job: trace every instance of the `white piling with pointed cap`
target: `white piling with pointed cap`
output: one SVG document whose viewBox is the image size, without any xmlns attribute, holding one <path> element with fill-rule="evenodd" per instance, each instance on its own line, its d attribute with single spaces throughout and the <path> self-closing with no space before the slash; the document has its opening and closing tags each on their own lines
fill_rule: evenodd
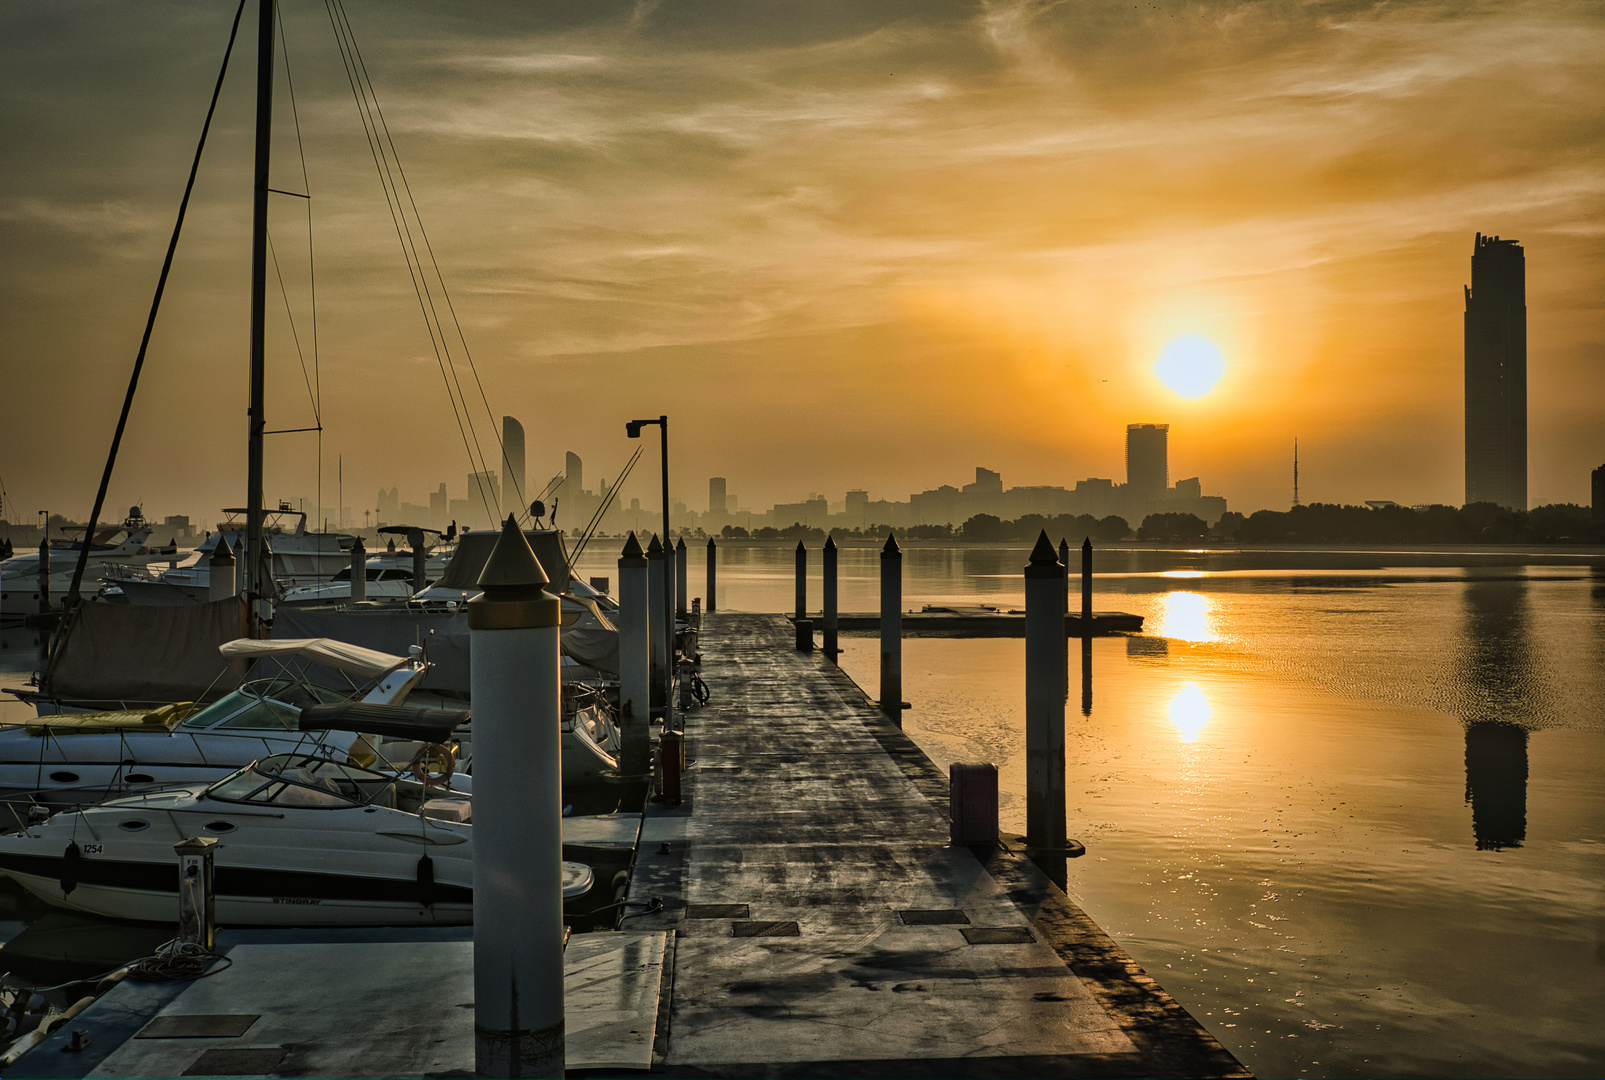
<svg viewBox="0 0 1605 1080">
<path fill-rule="evenodd" d="M 1066 646 L 1063 605 L 1065 570 L 1043 530 L 1025 568 L 1026 636 L 1026 716 L 1027 846 L 1035 850 L 1065 848 L 1065 691 L 1063 683 Z"/>
<path fill-rule="evenodd" d="M 482 1077 L 562 1077 L 565 1065 L 561 841 L 562 792 L 560 755 L 559 600 L 543 590 L 549 579 L 511 514 L 478 580 L 483 592 L 468 603 L 475 738 L 474 779 L 474 957 L 475 1073 Z"/>
<path fill-rule="evenodd" d="M 649 562 L 632 531 L 618 561 L 619 583 L 619 609 L 614 618 L 619 636 L 621 771 L 626 776 L 643 776 L 648 772 L 650 761 L 651 642 L 652 638 Z"/>
<path fill-rule="evenodd" d="M 362 539 L 359 535 L 354 541 L 350 550 L 350 601 L 354 603 L 366 601 L 366 550 Z"/>
<path fill-rule="evenodd" d="M 894 535 L 889 535 L 881 553 L 880 679 L 881 711 L 902 727 L 901 607 L 901 572 L 902 554 Z"/>
<path fill-rule="evenodd" d="M 713 538 L 709 537 L 707 544 L 706 585 L 705 610 L 710 613 L 717 610 L 717 589 L 716 585 L 717 567 L 717 545 Z"/>
<path fill-rule="evenodd" d="M 676 612 L 679 616 L 683 616 L 687 613 L 688 601 L 688 557 L 686 544 L 683 536 L 677 540 L 675 547 Z"/>
<path fill-rule="evenodd" d="M 231 597 L 237 595 L 238 582 L 236 562 L 226 533 L 219 533 L 218 539 L 208 560 L 208 599 L 214 601 Z"/>
<path fill-rule="evenodd" d="M 838 587 L 838 549 L 833 537 L 827 537 L 822 556 L 822 596 L 823 646 L 828 660 L 834 664 L 840 651 L 838 645 L 839 606 Z"/>
<path fill-rule="evenodd" d="M 670 641 L 666 619 L 667 596 L 664 583 L 667 570 L 664 548 L 659 538 L 654 534 L 647 547 L 649 591 L 649 613 L 652 629 L 650 637 L 650 667 L 652 684 L 660 694 L 664 692 L 669 655 Z"/>
</svg>

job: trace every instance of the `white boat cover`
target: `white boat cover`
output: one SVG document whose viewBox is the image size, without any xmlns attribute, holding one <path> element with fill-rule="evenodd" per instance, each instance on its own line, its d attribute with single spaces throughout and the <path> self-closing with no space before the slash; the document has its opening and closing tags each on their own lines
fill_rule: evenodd
<svg viewBox="0 0 1605 1080">
<path fill-rule="evenodd" d="M 342 671 L 372 678 L 379 678 L 406 662 L 406 658 L 325 637 L 263 640 L 244 638 L 223 643 L 218 650 L 227 658 L 253 659 L 269 656 L 282 659 L 299 658 L 316 661 Z"/>
</svg>

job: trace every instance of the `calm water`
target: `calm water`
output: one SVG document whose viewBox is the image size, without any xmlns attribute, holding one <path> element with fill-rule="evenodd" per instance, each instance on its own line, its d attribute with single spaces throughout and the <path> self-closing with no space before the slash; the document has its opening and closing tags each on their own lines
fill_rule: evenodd
<svg viewBox="0 0 1605 1080">
<path fill-rule="evenodd" d="M 1148 634 L 1069 643 L 1068 776 L 1070 831 L 1089 851 L 1069 866 L 1073 897 L 1251 1069 L 1264 1076 L 1475 1075 L 1599 1076 L 1605 1069 L 1605 591 L 1605 559 L 1539 553 L 1167 552 L 1099 551 L 1097 607 L 1145 614 Z M 905 642 L 906 727 L 937 763 L 986 759 L 1001 767 L 1003 827 L 1023 831 L 1023 642 L 1018 639 L 910 639 Z M 1025 548 L 910 548 L 905 551 L 905 607 L 940 601 L 1020 606 Z M 791 546 L 722 547 L 721 607 L 780 612 L 793 603 Z M 878 601 L 877 550 L 847 547 L 840 558 L 843 610 L 873 611 Z M 874 697 L 879 657 L 873 637 L 845 638 L 844 668 Z M 0 683 L 34 667 L 32 636 L 8 632 L 0 642 Z M 579 570 L 616 579 L 616 551 L 586 551 Z M 692 545 L 690 592 L 703 594 L 704 548 Z M 818 551 L 814 551 L 809 601 L 819 605 Z M 0 719 L 22 718 L 0 702 Z"/>
<path fill-rule="evenodd" d="M 1264 1076 L 1477 1075 L 1599 1076 L 1605 1065 L 1605 559 L 1517 553 L 1167 552 L 1099 552 L 1097 607 L 1145 614 L 1148 634 L 1071 643 L 1068 736 L 1070 831 L 1089 851 L 1070 868 L 1075 899 L 1251 1069 Z M 940 766 L 959 760 L 991 760 L 1001 768 L 1003 827 L 1024 831 L 1023 642 L 1018 639 L 923 639 L 905 641 L 906 728 Z M 905 552 L 905 608 L 943 601 L 1020 606 L 1026 549 L 910 548 Z M 792 606 L 791 547 L 726 545 L 721 554 L 721 607 L 777 611 Z M 842 608 L 870 612 L 878 602 L 876 550 L 843 549 Z M 874 697 L 879 654 L 873 638 L 846 638 L 842 666 Z M 702 593 L 703 548 L 692 547 L 690 589 Z M 607 559 L 588 552 L 583 566 L 608 574 Z M 820 602 L 816 549 L 809 602 Z"/>
</svg>

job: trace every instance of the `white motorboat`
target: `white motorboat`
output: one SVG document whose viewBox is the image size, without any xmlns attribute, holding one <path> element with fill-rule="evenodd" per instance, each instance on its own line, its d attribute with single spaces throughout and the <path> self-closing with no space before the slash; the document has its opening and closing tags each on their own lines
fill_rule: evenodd
<svg viewBox="0 0 1605 1080">
<path fill-rule="evenodd" d="M 136 505 L 122 525 L 103 528 L 90 540 L 86 572 L 79 589 L 80 595 L 91 595 L 100 588 L 99 577 L 108 572 L 134 573 L 162 554 L 148 549 L 145 544 L 153 531 Z M 39 614 L 41 597 L 39 582 L 42 552 L 36 550 L 14 555 L 0 563 L 0 620 L 14 622 Z M 56 539 L 48 543 L 50 600 L 57 607 L 69 589 L 84 545 L 84 540 Z"/>
<path fill-rule="evenodd" d="M 222 538 L 226 536 L 237 561 L 243 557 L 247 510 L 223 509 L 225 518 L 185 562 L 156 572 L 127 570 L 99 575 L 103 585 L 100 594 L 107 601 L 140 604 L 183 604 L 203 602 L 209 598 L 211 555 Z M 273 579 L 282 589 L 325 582 L 351 565 L 349 551 L 356 538 L 351 534 L 307 531 L 307 514 L 282 502 L 276 510 L 265 510 L 262 533 L 271 553 Z"/>
<path fill-rule="evenodd" d="M 447 789 L 421 767 L 398 775 L 315 754 L 289 753 L 269 756 L 207 787 L 173 788 L 61 813 L 14 836 L 0 836 L 0 870 L 51 905 L 113 918 L 169 923 L 176 917 L 179 876 L 173 844 L 194 837 L 215 837 L 215 913 L 220 924 L 238 926 L 462 925 L 472 923 L 473 852 L 472 795 Z M 440 712 L 402 708 L 383 710 L 390 725 L 371 722 L 372 710 L 351 725 L 437 743 L 449 737 L 453 718 Z M 562 863 L 565 903 L 589 892 L 595 875 L 584 863 Z M 335 723 L 351 719 L 350 708 Z"/>
<path fill-rule="evenodd" d="M 410 557 L 381 556 L 366 565 L 365 599 L 369 601 L 405 603 L 414 593 L 414 572 Z M 280 607 L 308 606 L 350 603 L 352 596 L 351 567 L 347 566 L 329 581 L 287 588 L 278 602 Z"/>
<path fill-rule="evenodd" d="M 315 739 L 298 728 L 302 708 L 358 700 L 375 704 L 398 705 L 423 678 L 428 666 L 419 655 L 396 656 L 325 638 L 272 641 L 245 639 L 225 643 L 219 650 L 227 659 L 267 661 L 279 671 L 272 676 L 253 679 L 209 705 L 197 707 L 184 703 L 141 709 L 43 716 L 32 722 L 0 728 L 0 796 L 12 803 L 43 802 L 58 805 L 96 802 L 153 785 L 212 781 L 260 757 L 304 748 Z M 357 747 L 358 737 L 348 732 L 332 732 L 323 737 L 330 751 L 376 754 L 380 747 Z M 17 826 L 10 814 L 0 814 L 0 828 Z M 345 683 L 339 688 L 324 684 L 336 681 Z"/>
</svg>

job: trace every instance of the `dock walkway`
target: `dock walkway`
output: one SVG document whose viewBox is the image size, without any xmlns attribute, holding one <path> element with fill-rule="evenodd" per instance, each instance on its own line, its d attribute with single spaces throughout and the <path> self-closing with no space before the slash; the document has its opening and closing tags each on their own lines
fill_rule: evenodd
<svg viewBox="0 0 1605 1080">
<path fill-rule="evenodd" d="M 820 655 L 795 652 L 790 626 L 781 616 L 722 613 L 704 616 L 704 675 L 714 699 L 688 717 L 683 804 L 648 812 L 630 900 L 663 899 L 664 909 L 630 916 L 628 929 L 673 931 L 658 1024 L 654 1072 L 678 1076 L 1243 1076 L 1243 1067 L 1024 857 L 999 852 L 984 858 L 948 844 L 948 781 L 847 676 Z"/>
</svg>

